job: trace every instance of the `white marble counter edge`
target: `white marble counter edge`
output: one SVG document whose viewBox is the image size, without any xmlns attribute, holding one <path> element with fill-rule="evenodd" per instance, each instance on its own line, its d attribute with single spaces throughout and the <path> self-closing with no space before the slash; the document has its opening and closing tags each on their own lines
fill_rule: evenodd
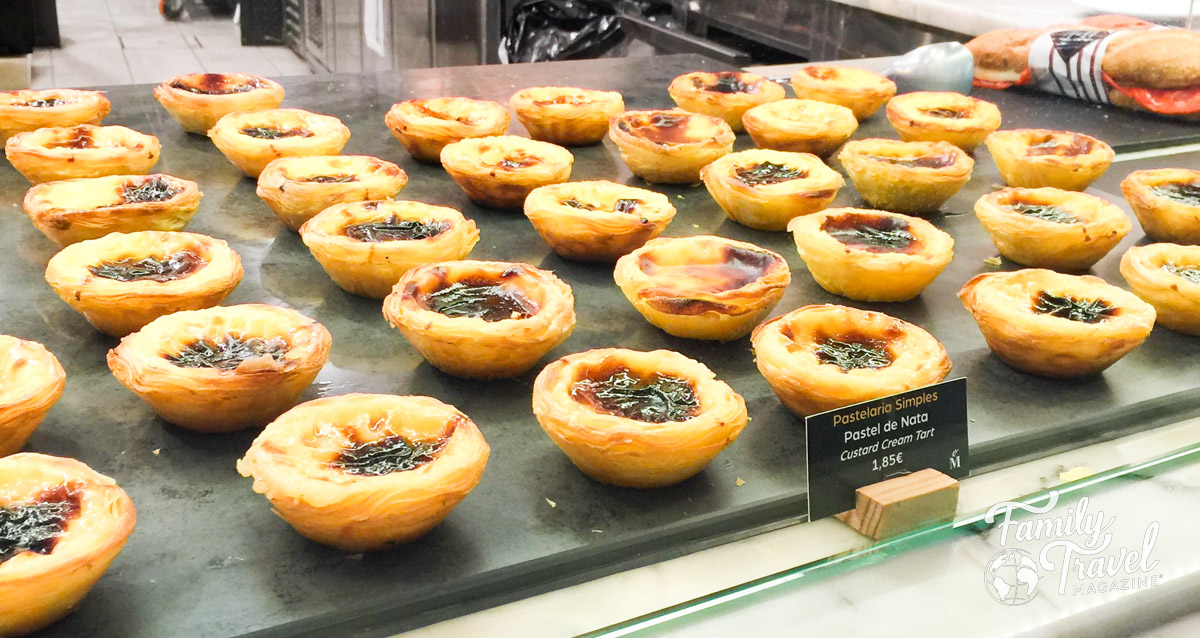
<svg viewBox="0 0 1200 638">
<path fill-rule="evenodd" d="M 1059 23 L 1073 23 L 1093 13 L 1082 6 L 1068 0 L 1001 0 L 990 2 L 955 0 L 833 0 L 837 3 L 863 9 L 962 34 L 977 35 L 993 29 L 1008 28 L 1042 28 Z"/>
</svg>

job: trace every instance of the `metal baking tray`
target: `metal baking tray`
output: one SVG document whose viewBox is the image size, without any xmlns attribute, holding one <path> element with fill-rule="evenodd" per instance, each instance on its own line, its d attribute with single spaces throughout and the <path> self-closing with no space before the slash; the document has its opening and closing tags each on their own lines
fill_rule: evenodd
<svg viewBox="0 0 1200 638">
<path fill-rule="evenodd" d="M 75 613 L 43 632 L 47 636 L 367 636 L 384 635 L 802 520 L 805 487 L 802 422 L 784 411 L 754 368 L 748 339 L 725 344 L 673 339 L 646 323 L 620 294 L 607 267 L 562 261 L 541 241 L 520 213 L 476 208 L 440 168 L 414 163 L 385 129 L 382 116 L 393 101 L 416 96 L 467 95 L 503 101 L 524 86 L 566 84 L 621 90 L 633 109 L 670 105 L 665 86 L 675 74 L 717 65 L 697 56 L 408 71 L 382 75 L 339 75 L 285 79 L 289 105 L 340 116 L 354 133 L 344 152 L 376 155 L 402 164 L 412 180 L 400 197 L 457 207 L 481 227 L 474 258 L 522 261 L 553 270 L 574 288 L 579 320 L 573 336 L 545 360 L 594 347 L 669 348 L 704 361 L 746 398 L 753 421 L 739 440 L 696 477 L 669 489 L 635 490 L 599 485 L 576 470 L 538 427 L 529 406 L 533 372 L 512 380 L 480 383 L 455 379 L 432 369 L 381 316 L 379 302 L 346 294 L 331 282 L 298 239 L 254 194 L 255 181 L 243 178 L 203 137 L 187 135 L 157 106 L 147 85 L 109 88 L 115 110 L 108 120 L 160 136 L 164 151 L 157 170 L 197 180 L 206 196 L 189 229 L 226 239 L 241 256 L 247 275 L 226 303 L 261 302 L 290 306 L 324 323 L 334 335 L 330 361 L 304 398 L 356 391 L 430 395 L 457 406 L 478 423 L 494 451 L 480 486 L 431 534 L 408 546 L 378 554 L 350 555 L 307 541 L 276 516 L 233 467 L 256 433 L 201 435 L 166 425 L 110 375 L 104 353 L 117 342 L 94 331 L 42 282 L 43 266 L 56 250 L 24 217 L 19 202 L 28 184 L 8 166 L 0 168 L 4 212 L 0 216 L 0 332 L 45 342 L 68 370 L 66 394 L 27 446 L 32 451 L 75 457 L 120 481 L 139 509 L 139 524 L 121 556 Z M 996 464 L 1150 425 L 1154 419 L 1197 407 L 1200 340 L 1161 330 L 1102 377 L 1082 382 L 1053 382 L 1016 373 L 991 356 L 955 293 L 996 252 L 969 211 L 974 200 L 998 184 L 993 167 L 981 158 L 974 181 L 949 203 L 938 223 L 957 237 L 957 258 L 917 301 L 868 305 L 927 327 L 946 344 L 958 375 L 969 378 L 972 459 Z M 670 196 L 680 212 L 666 235 L 714 233 L 761 244 L 788 257 L 794 280 L 776 315 L 808 303 L 842 302 L 814 285 L 786 233 L 756 232 L 729 221 L 702 187 L 655 187 Z M 574 180 L 605 178 L 637 185 L 608 143 L 575 150 Z M 1119 284 L 1115 266 L 1123 246 L 1101 263 L 1095 273 Z M 838 206 L 859 203 L 849 186 L 839 195 Z M 1124 245 L 1142 239 L 1136 230 Z"/>
</svg>

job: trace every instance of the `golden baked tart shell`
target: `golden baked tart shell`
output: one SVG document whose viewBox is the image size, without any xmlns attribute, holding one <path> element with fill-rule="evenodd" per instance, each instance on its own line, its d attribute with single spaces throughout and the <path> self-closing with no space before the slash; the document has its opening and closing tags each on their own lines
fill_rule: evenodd
<svg viewBox="0 0 1200 638">
<path fill-rule="evenodd" d="M 4 143 L 13 134 L 49 127 L 66 127 L 82 124 L 99 125 L 111 110 L 111 103 L 102 92 L 70 89 L 46 89 L 40 90 L 25 89 L 0 92 L 0 143 Z"/>
<path fill-rule="evenodd" d="M 509 99 L 509 104 L 522 124 L 533 139 L 566 146 L 579 146 L 599 143 L 608 131 L 609 119 L 625 110 L 623 98 L 619 92 L 569 87 L 531 87 L 517 92 Z"/>
<path fill-rule="evenodd" d="M 61 398 L 65 385 L 65 373 L 57 358 L 41 344 L 6 335 L 0 335 L 0 457 L 18 452 L 42 422 L 50 408 Z"/>
<path fill-rule="evenodd" d="M 122 126 L 99 126 L 85 124 L 68 127 L 39 129 L 14 135 L 5 142 L 5 155 L 15 169 L 34 184 L 60 180 L 118 175 L 139 175 L 148 173 L 158 161 L 161 150 L 160 142 L 155 136 L 144 134 Z"/>
<path fill-rule="evenodd" d="M 730 218 L 746 226 L 761 230 L 784 230 L 793 218 L 811 214 L 827 207 L 833 200 L 844 183 L 841 174 L 828 167 L 816 155 L 760 149 L 753 149 L 725 155 L 701 169 L 701 177 L 708 191 Z"/>
<path fill-rule="evenodd" d="M 874 138 L 848 142 L 839 153 L 838 157 L 863 199 L 873 207 L 890 211 L 911 214 L 929 214 L 937 212 L 944 203 L 964 186 L 971 177 L 974 161 L 961 149 L 946 142 L 906 142 Z"/>
<path fill-rule="evenodd" d="M 515 377 L 530 369 L 548 352 L 566 340 L 575 327 L 574 297 L 569 286 L 551 273 L 526 264 L 464 260 L 429 264 L 412 269 L 402 277 L 383 304 L 383 315 L 431 365 L 448 374 L 464 378 L 487 379 Z M 533 305 L 533 314 L 491 321 L 479 316 L 449 316 L 429 308 L 425 301 L 428 296 L 458 283 L 465 285 L 498 285 L 514 289 Z"/>
<path fill-rule="evenodd" d="M 375 394 L 349 394 L 307 401 L 283 413 L 263 430 L 236 466 L 241 475 L 254 478 L 253 490 L 266 496 L 276 513 L 306 538 L 350 552 L 382 550 L 417 539 L 441 522 L 479 482 L 491 449 L 472 420 L 453 407 L 430 397 Z M 375 474 L 380 468 L 364 468 L 360 465 L 339 463 L 346 453 L 366 445 L 392 439 L 397 436 L 405 443 L 429 446 L 433 459 L 410 469 Z"/>
<path fill-rule="evenodd" d="M 385 117 L 385 123 L 394 136 L 400 141 L 413 158 L 423 162 L 440 163 L 441 151 L 448 144 L 468 138 L 503 135 L 509 126 L 510 112 L 497 102 L 463 97 L 439 97 L 435 98 L 408 100 L 394 104 Z"/>
<path fill-rule="evenodd" d="M 652 488 L 668 486 L 694 476 L 736 439 L 749 421 L 744 399 L 703 364 L 676 352 L 661 350 L 646 352 L 612 348 L 594 350 L 568 355 L 546 366 L 535 380 L 533 391 L 533 410 L 543 429 L 581 471 L 601 482 L 627 487 Z M 698 405 L 694 415 L 683 420 L 655 422 L 630 418 L 587 405 L 576 398 L 575 383 L 622 372 L 642 379 L 658 375 L 688 381 Z"/>
<path fill-rule="evenodd" d="M 410 201 L 389 201 L 337 203 L 306 222 L 300 229 L 302 239 L 313 255 L 337 285 L 350 293 L 378 299 L 386 297 L 404 273 L 423 264 L 464 259 L 480 238 L 476 225 L 455 209 Z M 372 234 L 355 234 L 347 228 L 361 228 L 363 224 L 379 223 L 400 226 L 406 223 L 420 223 L 425 230 L 412 238 L 371 241 Z M 424 236 L 436 230 L 436 235 Z"/>
<path fill-rule="evenodd" d="M 785 92 L 782 86 L 760 75 L 738 71 L 709 72 L 698 71 L 677 76 L 668 86 L 669 95 L 681 109 L 691 112 L 718 117 L 724 120 L 735 133 L 744 131 L 742 117 L 750 108 L 784 99 Z"/>
<path fill-rule="evenodd" d="M 351 155 L 327 155 L 319 156 L 284 157 L 274 160 L 266 166 L 258 178 L 256 193 L 290 229 L 297 230 L 307 221 L 325 209 L 340 203 L 391 199 L 408 184 L 407 174 L 395 164 L 375 157 Z"/>
<path fill-rule="evenodd" d="M 1164 243 L 1131 247 L 1124 255 L 1120 263 L 1120 272 L 1133 292 L 1155 308 L 1157 323 L 1175 331 L 1200 336 L 1200 246 L 1186 246 Z"/>
<path fill-rule="evenodd" d="M 247 176 L 257 178 L 270 162 L 282 157 L 328 155 L 338 155 L 351 136 L 350 130 L 336 117 L 314 113 L 300 109 L 266 109 L 266 110 L 234 112 L 221 117 L 207 133 L 218 150 Z M 249 130 L 280 137 L 256 137 L 243 131 Z"/>
<path fill-rule="evenodd" d="M 989 347 L 1002 361 L 1019 370 L 1036 375 L 1054 378 L 1073 378 L 1098 374 L 1142 343 L 1152 330 L 1155 319 L 1155 308 L 1133 294 L 1089 275 L 1069 275 L 1043 269 L 1025 269 L 1017 271 L 980 274 L 969 280 L 958 294 L 964 305 L 973 315 Z M 1091 323 L 1034 311 L 1042 293 L 1088 302 L 1103 301 L 1115 310 L 1115 314 L 1097 322 Z"/>
<path fill-rule="evenodd" d="M 667 110 L 626 111 L 612 118 L 609 127 L 609 135 L 620 151 L 621 157 L 633 174 L 651 183 L 699 183 L 701 169 L 706 165 L 732 151 L 736 136 L 727 123 L 720 118 L 674 109 Z"/>
<path fill-rule="evenodd" d="M 869 71 L 847 67 L 838 67 L 822 65 L 811 65 L 797 71 L 791 78 L 791 84 L 797 98 L 814 100 L 840 105 L 851 109 L 855 116 L 860 121 L 870 116 L 896 94 L 896 84 L 884 76 Z"/>
<path fill-rule="evenodd" d="M 156 231 L 143 231 L 132 233 L 114 233 L 68 246 L 51 258 L 44 273 L 46 281 L 64 301 L 103 333 L 119 338 L 139 329 L 160 316 L 184 310 L 195 310 L 219 305 L 241 281 L 243 274 L 240 258 L 223 240 L 195 233 Z M 154 258 L 167 265 L 161 278 L 150 277 L 128 281 L 101 276 L 92 270 L 113 264 L 135 265 L 148 258 Z M 183 275 L 178 278 L 170 278 L 172 270 Z"/>
<path fill-rule="evenodd" d="M 1037 189 L 1007 188 L 981 197 L 975 204 L 975 214 L 989 234 L 1002 256 L 1025 266 L 1071 272 L 1080 272 L 1089 269 L 1115 247 L 1131 231 L 1132 223 L 1120 208 L 1102 199 L 1083 193 L 1046 187 Z M 1022 213 L 1022 209 L 1052 217 L 1048 219 Z M 1064 223 L 1052 219 L 1069 220 Z"/>
<path fill-rule="evenodd" d="M 1109 145 L 1093 137 L 1075 132 L 1040 129 L 1014 129 L 994 132 L 985 139 L 986 144 L 1007 186 L 1028 188 L 1051 187 L 1076 191 L 1083 191 L 1107 170 L 1115 154 Z"/>
<path fill-rule="evenodd" d="M 570 178 L 574 157 L 567 149 L 557 145 L 516 136 L 496 136 L 466 139 L 446 145 L 440 154 L 443 167 L 474 203 L 495 208 L 520 209 L 529 193 L 536 187 L 565 182 Z"/>
<path fill-rule="evenodd" d="M 624 295 L 647 321 L 674 336 L 693 339 L 731 341 L 745 336 L 770 312 L 782 297 L 791 280 L 787 262 L 782 256 L 753 244 L 714 236 L 693 236 L 682 238 L 657 238 L 618 260 L 612 276 Z"/>
<path fill-rule="evenodd" d="M 77 460 L 32 453 L 20 453 L 0 459 L 0 505 L 9 507 L 42 502 L 68 502 L 77 505 L 48 555 L 26 550 L 0 564 L 0 636 L 23 635 L 45 627 L 71 612 L 99 580 L 124 546 L 136 523 L 136 509 L 128 496 L 111 478 L 101 475 Z"/>
<path fill-rule="evenodd" d="M 62 247 L 81 241 L 99 238 L 113 232 L 126 233 L 146 230 L 175 231 L 185 227 L 198 209 L 202 194 L 195 182 L 163 174 L 123 175 L 65 180 L 38 184 L 28 190 L 23 201 L 24 210 L 39 231 Z M 150 197 L 141 197 L 150 192 Z"/>
<path fill-rule="evenodd" d="M 1194 184 L 1200 184 L 1200 171 L 1181 169 L 1136 170 L 1122 181 L 1121 190 L 1146 234 L 1157 241 L 1171 242 L 1183 244 L 1200 244 L 1200 205 L 1193 205 L 1158 194 L 1154 190 L 1177 185 L 1186 188 Z"/>
<path fill-rule="evenodd" d="M 272 109 L 278 108 L 284 99 L 284 89 L 279 83 L 264 77 L 241 73 L 190 73 L 176 76 L 155 87 L 154 96 L 158 101 L 185 131 L 202 135 L 207 133 L 221 117 L 233 112 Z"/>
<path fill-rule="evenodd" d="M 204 432 L 227 432 L 265 424 L 293 405 L 299 396 L 313 381 L 328 359 L 331 336 L 321 324 L 290 309 L 260 304 L 243 304 L 230 306 L 178 312 L 158 318 L 125 338 L 108 353 L 108 364 L 115 377 L 144 401 L 165 420 L 183 428 Z M 248 358 L 232 369 L 177 366 L 166 357 L 180 355 L 188 345 L 201 341 L 220 343 L 228 335 L 246 339 L 282 340 L 288 348 L 277 359 L 267 355 Z"/>
<path fill-rule="evenodd" d="M 539 234 L 559 256 L 577 261 L 611 262 L 643 245 L 660 234 L 674 218 L 676 210 L 666 195 L 652 191 L 601 180 L 564 183 L 540 187 L 531 192 L 524 204 L 524 213 Z"/>
<path fill-rule="evenodd" d="M 741 121 L 757 147 L 783 151 L 812 153 L 821 157 L 826 157 L 848 140 L 858 127 L 858 120 L 849 108 L 832 103 L 802 99 L 786 99 L 757 106 L 745 112 Z"/>
<path fill-rule="evenodd" d="M 890 122 L 904 141 L 948 142 L 971 153 L 991 133 L 1001 126 L 1001 113 L 994 104 L 955 92 L 919 91 L 893 97 L 888 103 L 886 113 Z"/>
<path fill-rule="evenodd" d="M 799 254 L 816 282 L 828 292 L 859 301 L 874 302 L 903 302 L 916 297 L 937 277 L 952 260 L 954 243 L 952 236 L 923 219 L 890 212 L 850 208 L 836 208 L 793 220 L 788 228 L 792 233 Z M 874 229 L 901 238 L 897 246 L 889 247 L 864 242 L 862 233 L 870 233 Z M 838 236 L 846 237 L 847 243 L 839 240 Z"/>
<path fill-rule="evenodd" d="M 920 327 L 882 313 L 835 305 L 808 305 L 775 318 L 758 327 L 751 336 L 757 368 L 786 408 L 801 417 L 941 382 L 949 372 L 952 365 L 942 344 L 932 335 Z M 843 369 L 837 359 L 827 358 L 820 353 L 833 341 L 855 344 L 869 344 L 887 353 L 887 363 L 881 367 L 854 367 Z"/>
</svg>

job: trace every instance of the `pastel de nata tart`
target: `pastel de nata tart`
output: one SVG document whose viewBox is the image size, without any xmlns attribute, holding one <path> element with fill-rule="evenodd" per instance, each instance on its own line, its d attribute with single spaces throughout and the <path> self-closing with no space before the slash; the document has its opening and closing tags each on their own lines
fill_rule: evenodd
<svg viewBox="0 0 1200 638">
<path fill-rule="evenodd" d="M 524 202 L 524 211 L 534 228 L 559 256 L 578 261 L 612 262 L 658 236 L 674 218 L 676 210 L 665 194 L 603 180 L 568 182 L 540 187 L 531 192 Z"/>
<path fill-rule="evenodd" d="M 753 244 L 714 236 L 694 236 L 681 238 L 659 238 L 618 259 L 613 273 L 614 279 L 632 305 L 652 324 L 676 337 L 707 340 L 731 341 L 745 336 L 766 316 L 782 297 L 791 279 L 787 263 L 782 256 Z"/>
<path fill-rule="evenodd" d="M 507 378 L 519 375 L 533 367 L 541 357 L 568 338 L 575 326 L 574 299 L 570 287 L 551 272 L 520 263 L 462 260 L 423 265 L 408 271 L 383 302 L 383 315 L 431 365 L 453 376 L 477 379 Z"/>
<path fill-rule="evenodd" d="M 821 210 L 831 203 L 844 183 L 841 174 L 828 167 L 816 155 L 761 149 L 753 149 L 725 155 L 701 169 L 701 177 L 708 191 L 730 219 L 759 230 L 784 230 L 791 219 Z"/>
<path fill-rule="evenodd" d="M 290 309 L 262 304 L 243 304 L 177 312 L 157 318 L 138 331 L 127 336 L 107 354 L 108 366 L 118 381 L 136 394 L 166 421 L 183 428 L 203 432 L 229 432 L 268 423 L 291 406 L 315 378 L 328 359 L 331 337 L 323 325 Z"/>
<path fill-rule="evenodd" d="M 757 368 L 786 408 L 801 417 L 937 383 L 944 379 L 952 365 L 942 344 L 932 335 L 920 327 L 882 313 L 835 305 L 807 305 L 758 326 L 751 337 Z"/>
<path fill-rule="evenodd" d="M 1074 378 L 1098 374 L 1141 344 L 1151 332 L 1156 316 L 1154 308 L 1133 294 L 1089 275 L 1069 275 L 1043 269 L 1025 269 L 1011 272 L 982 273 L 969 280 L 959 293 L 962 303 L 973 315 L 989 347 L 1002 361 L 1019 370 L 1035 375 L 1054 378 Z"/>
<path fill-rule="evenodd" d="M 1134 246 L 1127 251 L 1120 262 L 1120 272 L 1134 293 L 1154 307 L 1158 323 L 1172 330 L 1200 336 L 1200 246 L 1187 246 L 1165 243 L 1157 243 L 1144 246 Z"/>
<path fill-rule="evenodd" d="M 557 145 L 516 136 L 498 136 L 466 139 L 446 145 L 440 154 L 443 167 L 474 203 L 496 208 L 520 209 L 530 192 L 536 187 L 563 182 L 569 179 L 574 158 L 570 151 Z"/>
<path fill-rule="evenodd" d="M 1089 269 L 1115 247 L 1131 231 L 1132 223 L 1120 208 L 1102 199 L 1083 193 L 1044 187 L 1034 189 L 1010 188 L 991 193 L 980 198 L 974 208 L 976 215 L 1003 256 L 1021 265 L 1070 272 L 1079 272 Z"/>
<path fill-rule="evenodd" d="M 0 459 L 0 636 L 24 635 L 50 625 L 72 611 L 100 579 L 123 548 L 136 523 L 136 511 L 130 498 L 112 479 L 96 472 L 83 463 L 72 459 L 32 453 L 20 453 Z"/>
<path fill-rule="evenodd" d="M 896 84 L 884 76 L 869 71 L 847 67 L 820 65 L 810 65 L 800 69 L 791 77 L 791 84 L 797 98 L 814 100 L 840 105 L 851 109 L 855 116 L 860 121 L 869 117 L 896 94 Z"/>
<path fill-rule="evenodd" d="M 1168 168 L 1134 171 L 1121 182 L 1121 190 L 1146 234 L 1157 241 L 1173 242 L 1183 244 L 1200 244 L 1200 171 Z"/>
<path fill-rule="evenodd" d="M 943 204 L 969 181 L 975 163 L 963 150 L 947 142 L 906 142 L 874 138 L 849 142 L 841 150 L 838 157 L 863 199 L 874 207 L 896 212 L 914 214 L 930 214 L 938 211 Z"/>
<path fill-rule="evenodd" d="M 65 385 L 65 373 L 57 358 L 41 344 L 6 335 L 0 335 L 0 457 L 18 452 L 42 422 L 50 408 L 61 398 Z M 0 557 L 4 549 L 0 545 Z"/>
<path fill-rule="evenodd" d="M 161 149 L 160 141 L 154 136 L 138 132 L 122 126 L 100 126 L 82 124 L 69 127 L 45 128 L 15 134 L 5 142 L 5 155 L 14 168 L 34 184 L 59 180 L 117 175 L 138 175 L 148 173 L 158 161 Z"/>
<path fill-rule="evenodd" d="M 464 97 L 440 97 L 402 101 L 392 106 L 385 117 L 386 125 L 414 159 L 425 162 L 439 163 L 442 149 L 448 144 L 468 138 L 504 135 L 510 121 L 510 112 L 501 105 L 495 102 Z"/>
<path fill-rule="evenodd" d="M 718 117 L 726 121 L 734 132 L 744 131 L 742 119 L 745 112 L 756 106 L 784 99 L 785 92 L 782 86 L 760 75 L 738 71 L 705 72 L 698 71 L 676 76 L 668 87 L 668 92 L 677 105 L 685 111 Z"/>
<path fill-rule="evenodd" d="M 732 151 L 736 136 L 727 123 L 720 118 L 674 109 L 670 110 L 643 110 L 626 111 L 610 119 L 609 135 L 620 151 L 621 157 L 633 174 L 651 183 L 696 183 L 700 181 L 700 170 L 706 165 Z"/>
<path fill-rule="evenodd" d="M 82 124 L 98 125 L 111 110 L 111 103 L 102 92 L 70 89 L 51 89 L 39 90 L 26 89 L 0 92 L 0 143 L 4 142 L 14 134 L 49 127 L 66 127 Z"/>
<path fill-rule="evenodd" d="M 141 231 L 132 233 L 114 233 L 68 246 L 51 258 L 45 272 L 45 280 L 63 300 L 99 330 L 111 336 L 121 337 L 137 330 L 161 316 L 183 310 L 196 310 L 217 305 L 241 282 L 243 274 L 240 258 L 223 240 L 195 233 L 159 231 Z"/>
<path fill-rule="evenodd" d="M 543 430 L 582 472 L 599 481 L 625 487 L 648 488 L 665 487 L 687 479 L 700 472 L 741 433 L 749 420 L 744 400 L 705 365 L 676 352 L 665 350 L 646 352 L 609 347 L 568 355 L 546 366 L 537 377 L 533 391 L 533 410 Z"/>
<path fill-rule="evenodd" d="M 36 227 L 51 240 L 63 246 L 117 232 L 132 232 L 144 230 L 174 231 L 185 227 L 198 209 L 202 194 L 195 182 L 164 174 L 123 175 L 67 180 L 38 184 L 28 190 L 23 201 L 24 210 Z"/>
<path fill-rule="evenodd" d="M 380 550 L 413 541 L 436 527 L 480 481 L 491 451 L 477 425 L 458 409 L 430 397 L 377 394 L 349 394 L 306 401 L 281 415 L 264 428 L 236 467 L 241 475 L 254 478 L 253 489 L 268 498 L 275 512 L 304 537 L 351 553 Z"/>
<path fill-rule="evenodd" d="M 1009 186 L 1030 188 L 1049 187 L 1078 191 L 1084 190 L 1107 170 L 1116 154 L 1109 145 L 1094 137 L 1075 132 L 1039 129 L 1013 129 L 994 132 L 988 136 L 985 142 L 1004 180 Z"/>
<path fill-rule="evenodd" d="M 578 146 L 596 144 L 603 139 L 608 130 L 609 119 L 625 110 L 623 98 L 619 92 L 570 87 L 530 87 L 517 92 L 510 98 L 509 103 L 521 123 L 533 139 L 568 146 Z"/>
<path fill-rule="evenodd" d="M 806 99 L 785 99 L 757 106 L 747 111 L 742 117 L 743 126 L 758 147 L 782 151 L 811 153 L 825 158 L 848 140 L 858 127 L 858 120 L 850 109 L 836 104 Z"/>
<path fill-rule="evenodd" d="M 886 113 L 889 121 L 904 141 L 946 141 L 970 153 L 982 143 L 987 136 L 1000 127 L 1001 115 L 999 109 L 992 103 L 955 92 L 917 91 L 893 97 L 888 103 Z"/>
<path fill-rule="evenodd" d="M 274 160 L 266 166 L 258 178 L 256 193 L 279 217 L 290 228 L 298 231 L 301 225 L 323 210 L 338 203 L 391 199 L 408 184 L 407 174 L 395 164 L 375 157 L 355 155 L 325 155 L 285 157 Z"/>
<path fill-rule="evenodd" d="M 940 274 L 953 258 L 954 238 L 926 220 L 890 212 L 851 208 L 836 208 L 793 220 L 789 226 L 799 253 L 815 281 L 828 292 L 859 301 L 876 302 L 896 302 L 907 301 L 917 296 Z"/>
<path fill-rule="evenodd" d="M 284 89 L 279 83 L 264 77 L 242 73 L 189 73 L 176 76 L 155 87 L 154 96 L 158 101 L 186 132 L 205 134 L 225 115 L 239 111 L 251 111 L 278 108 L 284 99 Z"/>
<path fill-rule="evenodd" d="M 314 113 L 300 109 L 266 109 L 266 110 L 234 112 L 221 117 L 207 133 L 214 145 L 236 166 L 248 176 L 257 178 L 270 162 L 281 157 L 300 156 L 338 155 L 350 137 L 350 130 L 336 117 Z"/>
<path fill-rule="evenodd" d="M 302 240 L 335 283 L 350 293 L 378 299 L 385 298 L 404 273 L 421 264 L 464 259 L 480 238 L 476 225 L 455 209 L 410 201 L 368 201 L 334 205 L 306 222 L 300 229 Z"/>
</svg>

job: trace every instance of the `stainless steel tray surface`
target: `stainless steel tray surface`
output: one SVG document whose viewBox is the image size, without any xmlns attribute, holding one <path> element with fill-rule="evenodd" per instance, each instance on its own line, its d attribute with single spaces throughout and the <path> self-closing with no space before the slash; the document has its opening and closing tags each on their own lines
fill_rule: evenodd
<svg viewBox="0 0 1200 638">
<path fill-rule="evenodd" d="M 79 610 L 43 633 L 47 636 L 385 635 L 478 608 L 670 557 L 801 518 L 804 502 L 803 423 L 783 410 L 754 367 L 748 339 L 726 344 L 673 339 L 646 323 L 617 290 L 608 267 L 562 261 L 541 241 L 522 214 L 475 207 L 440 168 L 414 163 L 383 126 L 384 112 L 396 100 L 419 96 L 466 95 L 503 101 L 524 86 L 562 84 L 621 90 L 630 108 L 670 106 L 666 85 L 674 75 L 715 64 L 695 56 L 410 71 L 378 76 L 328 76 L 284 79 L 288 105 L 337 115 L 354 131 L 345 152 L 375 155 L 402 164 L 412 180 L 399 197 L 456 207 L 479 224 L 482 238 L 471 257 L 523 261 L 553 270 L 574 288 L 579 320 L 573 336 L 545 360 L 596 347 L 669 348 L 705 362 L 747 399 L 752 422 L 739 440 L 698 476 L 670 489 L 634 490 L 604 486 L 580 474 L 539 429 L 529 406 L 533 372 L 513 380 L 481 383 L 454 379 L 431 368 L 381 316 L 379 302 L 346 294 L 331 282 L 300 242 L 254 194 L 255 181 L 243 178 L 203 137 L 184 134 L 153 99 L 149 85 L 110 88 L 114 111 L 107 121 L 158 135 L 165 151 L 157 170 L 198 181 L 206 197 L 189 229 L 226 239 L 243 259 L 247 276 L 226 303 L 263 302 L 290 306 L 324 323 L 333 334 L 332 357 L 305 399 L 356 391 L 431 395 L 459 407 L 479 424 L 494 452 L 479 487 L 430 535 L 408 546 L 377 554 L 348 555 L 305 540 L 275 515 L 233 466 L 256 434 L 201 435 L 166 425 L 110 375 L 104 353 L 117 342 L 98 333 L 55 296 L 41 276 L 56 248 L 31 226 L 19 206 L 28 184 L 7 165 L 0 169 L 4 214 L 0 215 L 0 332 L 43 342 L 61 359 L 68 374 L 66 394 L 31 441 L 28 450 L 74 457 L 117 479 L 139 507 L 139 524 L 127 547 Z M 1200 366 L 1200 340 L 1162 330 L 1099 379 L 1055 383 L 1014 372 L 992 356 L 955 293 L 996 251 L 969 211 L 975 199 L 998 185 L 993 167 L 982 157 L 973 182 L 949 203 L 937 223 L 955 235 L 957 258 L 917 301 L 868 305 L 924 326 L 946 343 L 958 375 L 970 378 L 972 454 L 993 464 L 1146 425 L 1149 419 L 1195 407 Z M 787 256 L 794 280 L 776 315 L 808 303 L 845 302 L 822 291 L 807 274 L 787 233 L 756 232 L 729 221 L 702 187 L 653 187 L 668 194 L 680 212 L 666 235 L 713 233 L 757 243 Z M 638 185 L 609 144 L 575 150 L 575 180 L 605 178 Z M 1095 273 L 1120 284 L 1115 268 L 1121 250 L 1142 237 L 1138 230 Z M 858 204 L 853 188 L 845 188 L 836 204 Z"/>
</svg>

